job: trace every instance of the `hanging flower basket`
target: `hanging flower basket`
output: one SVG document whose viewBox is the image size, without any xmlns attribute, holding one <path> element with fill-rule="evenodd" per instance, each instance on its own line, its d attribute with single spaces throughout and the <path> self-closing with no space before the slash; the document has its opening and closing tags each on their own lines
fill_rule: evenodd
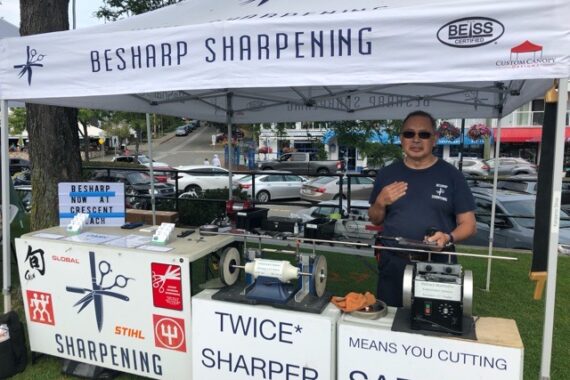
<svg viewBox="0 0 570 380">
<path fill-rule="evenodd" d="M 437 130 L 438 135 L 441 137 L 446 138 L 449 140 L 454 140 L 460 136 L 460 129 L 454 126 L 454 125 L 447 121 L 443 121 L 439 126 Z"/>
<path fill-rule="evenodd" d="M 484 124 L 480 123 L 471 126 L 468 131 L 467 134 L 471 140 L 479 140 L 481 139 L 491 137 L 492 133 L 491 129 Z"/>
<path fill-rule="evenodd" d="M 267 146 L 263 146 L 258 149 L 258 153 L 263 154 L 272 153 L 272 148 Z"/>
</svg>

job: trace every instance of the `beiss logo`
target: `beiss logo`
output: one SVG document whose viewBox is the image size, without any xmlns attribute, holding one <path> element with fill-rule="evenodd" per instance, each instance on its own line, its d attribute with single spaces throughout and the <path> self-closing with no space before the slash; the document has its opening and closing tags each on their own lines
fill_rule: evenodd
<svg viewBox="0 0 570 380">
<path fill-rule="evenodd" d="M 462 48 L 470 48 L 482 46 L 493 42 L 499 39 L 504 33 L 505 29 L 502 23 L 494 19 L 486 17 L 469 17 L 452 21 L 446 24 L 439 29 L 437 33 L 437 37 L 440 42 L 451 47 Z"/>
</svg>

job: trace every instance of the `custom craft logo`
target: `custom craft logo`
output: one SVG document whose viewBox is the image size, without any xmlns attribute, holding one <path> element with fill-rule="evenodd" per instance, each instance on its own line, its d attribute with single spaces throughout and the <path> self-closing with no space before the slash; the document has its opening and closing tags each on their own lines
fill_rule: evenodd
<svg viewBox="0 0 570 380">
<path fill-rule="evenodd" d="M 256 5 L 259 6 L 260 6 L 268 2 L 270 0 L 260 0 L 262 1 L 257 0 L 242 0 L 242 5 L 246 5 L 252 3 L 257 3 L 258 1 L 260 2 Z"/>
<path fill-rule="evenodd" d="M 67 286 L 66 289 L 69 293 L 86 294 L 72 306 L 79 307 L 78 314 L 82 312 L 86 307 L 93 303 L 94 307 L 98 330 L 102 330 L 104 314 L 103 311 L 103 301 L 104 297 L 110 297 L 129 302 L 129 297 L 111 290 L 114 288 L 125 288 L 132 279 L 120 274 L 114 276 L 114 282 L 107 286 L 104 283 L 105 277 L 112 272 L 111 264 L 105 260 L 101 260 L 96 266 L 95 252 L 89 252 L 89 256 L 91 277 L 91 287 L 87 288 Z"/>
<path fill-rule="evenodd" d="M 16 69 L 21 69 L 17 77 L 20 78 L 27 74 L 27 79 L 29 87 L 31 85 L 33 70 L 35 68 L 43 67 L 43 64 L 38 63 L 42 61 L 46 55 L 40 54 L 35 49 L 31 49 L 30 46 L 27 46 L 27 60 L 25 64 L 16 65 L 12 66 Z"/>
<path fill-rule="evenodd" d="M 437 33 L 437 39 L 442 43 L 448 46 L 456 48 L 472 48 L 482 46 L 493 42 L 497 40 L 504 34 L 505 30 L 504 25 L 497 20 L 486 17 L 468 17 L 451 21 L 442 26 Z"/>
<path fill-rule="evenodd" d="M 555 62 L 555 58 L 550 56 L 545 56 L 543 53 L 543 46 L 534 43 L 526 39 L 525 41 L 511 48 L 509 59 L 500 60 L 496 61 L 496 65 L 500 68 L 508 68 L 512 69 L 525 68 L 530 68 L 542 66 L 553 65 Z"/>
</svg>

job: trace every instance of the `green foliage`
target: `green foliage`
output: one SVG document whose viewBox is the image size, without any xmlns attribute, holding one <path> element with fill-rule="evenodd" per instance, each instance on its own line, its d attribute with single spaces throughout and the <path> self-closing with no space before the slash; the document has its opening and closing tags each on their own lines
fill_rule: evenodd
<svg viewBox="0 0 570 380">
<path fill-rule="evenodd" d="M 314 143 L 314 146 L 315 144 L 317 150 L 316 153 L 317 160 L 327 160 L 328 158 L 327 153 L 325 149 L 325 144 L 321 141 L 320 140 Z"/>
<path fill-rule="evenodd" d="M 115 21 L 118 19 L 144 13 L 156 9 L 179 2 L 181 0 L 103 0 L 103 4 L 96 13 L 96 17 L 108 21 Z"/>
<path fill-rule="evenodd" d="M 10 108 L 9 119 L 10 132 L 17 135 L 22 133 L 26 128 L 26 109 L 27 108 L 23 107 Z"/>
<path fill-rule="evenodd" d="M 401 129 L 401 120 L 392 120 L 390 121 L 347 121 L 335 122 L 331 124 L 331 128 L 335 130 L 338 145 L 349 146 L 357 148 L 361 155 L 367 157 L 368 165 L 374 167 L 382 166 L 388 161 L 401 158 L 402 155 L 400 146 L 391 143 L 394 137 L 398 136 Z M 374 142 L 370 141 L 375 134 L 382 132 L 388 133 L 388 143 Z"/>
</svg>

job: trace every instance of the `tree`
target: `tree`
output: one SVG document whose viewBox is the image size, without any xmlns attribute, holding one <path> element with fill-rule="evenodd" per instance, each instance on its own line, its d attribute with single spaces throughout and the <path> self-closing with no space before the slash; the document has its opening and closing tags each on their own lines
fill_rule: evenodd
<svg viewBox="0 0 570 380">
<path fill-rule="evenodd" d="M 27 104 L 27 126 L 30 142 L 30 158 L 32 170 L 32 197 L 31 228 L 35 230 L 53 226 L 59 224 L 58 201 L 58 182 L 78 181 L 81 177 L 81 163 L 79 147 L 79 139 L 77 131 L 77 110 L 70 108 Z M 68 12 L 69 0 L 54 0 L 48 1 L 26 0 L 20 0 L 20 32 L 22 36 L 65 30 L 69 30 Z"/>
<path fill-rule="evenodd" d="M 12 108 L 9 115 L 9 119 L 10 133 L 17 134 L 21 134 L 26 128 L 26 108 L 16 107 L 18 108 Z"/>
<path fill-rule="evenodd" d="M 338 145 L 351 146 L 357 148 L 362 155 L 367 157 L 367 164 L 374 167 L 383 166 L 387 161 L 401 157 L 401 147 L 392 143 L 394 137 L 398 136 L 400 131 L 402 122 L 398 120 L 392 120 L 390 121 L 344 121 L 332 123 L 331 128 L 335 130 Z M 386 133 L 388 138 L 386 143 L 371 141 L 375 136 L 382 133 Z"/>
<path fill-rule="evenodd" d="M 103 6 L 96 12 L 96 16 L 107 21 L 114 21 L 121 18 L 144 13 L 156 9 L 179 2 L 180 0 L 103 0 Z"/>
<path fill-rule="evenodd" d="M 98 125 L 100 120 L 107 114 L 107 112 L 98 110 L 84 109 L 80 109 L 78 112 L 78 121 L 83 125 L 83 131 L 79 132 L 82 134 L 83 138 L 84 160 L 89 163 L 89 159 L 90 139 L 88 133 L 88 125 Z"/>
</svg>

